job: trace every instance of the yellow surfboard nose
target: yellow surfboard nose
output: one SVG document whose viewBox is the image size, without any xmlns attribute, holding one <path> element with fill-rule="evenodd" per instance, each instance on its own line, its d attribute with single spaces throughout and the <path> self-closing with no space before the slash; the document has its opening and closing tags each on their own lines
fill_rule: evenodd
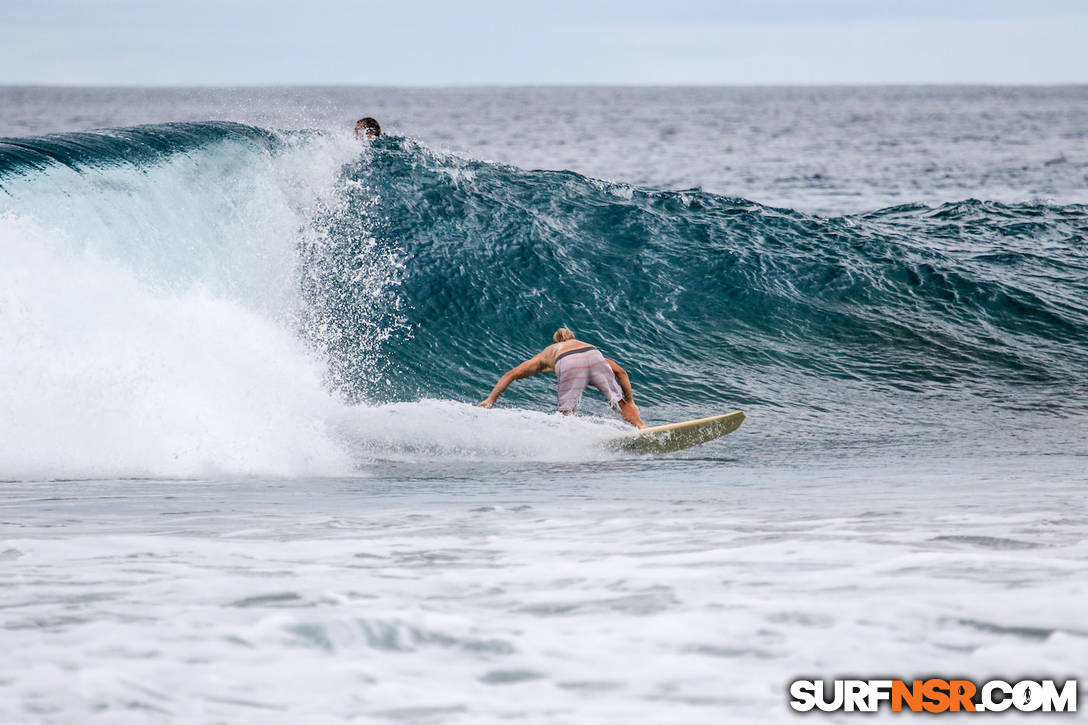
<svg viewBox="0 0 1088 725">
<path fill-rule="evenodd" d="M 634 434 L 607 441 L 609 446 L 640 453 L 669 453 L 696 446 L 735 431 L 747 416 L 741 411 L 735 411 L 730 413 L 682 422 L 646 428 Z"/>
</svg>

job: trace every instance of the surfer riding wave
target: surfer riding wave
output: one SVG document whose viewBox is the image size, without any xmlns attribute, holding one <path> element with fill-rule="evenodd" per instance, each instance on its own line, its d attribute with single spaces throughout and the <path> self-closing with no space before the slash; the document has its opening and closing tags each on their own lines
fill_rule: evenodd
<svg viewBox="0 0 1088 725">
<path fill-rule="evenodd" d="M 596 347 L 577 340 L 572 332 L 564 326 L 553 334 L 553 343 L 533 357 L 508 371 L 501 377 L 485 400 L 479 403 L 479 407 L 490 408 L 513 381 L 552 371 L 557 374 L 558 410 L 565 415 L 574 413 L 585 388 L 591 385 L 599 390 L 612 408 L 622 416 L 624 420 L 639 428 L 647 427 L 640 417 L 628 376 L 625 370 L 612 360 L 605 358 Z"/>
</svg>

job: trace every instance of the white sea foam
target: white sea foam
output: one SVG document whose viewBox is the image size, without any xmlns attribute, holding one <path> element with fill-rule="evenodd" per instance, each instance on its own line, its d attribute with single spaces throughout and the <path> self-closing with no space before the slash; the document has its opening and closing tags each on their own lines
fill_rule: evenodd
<svg viewBox="0 0 1088 725">
<path fill-rule="evenodd" d="M 6 351 L 0 361 L 0 456 L 0 477 L 29 477 L 137 475 L 202 475 L 219 472 L 335 472 L 348 466 L 348 459 L 321 422 L 337 404 L 322 388 L 320 367 L 288 331 L 243 304 L 196 284 L 179 291 L 154 286 L 117 262 L 106 260 L 93 251 L 57 251 L 53 236 L 28 220 L 6 217 L 0 227 L 0 251 L 6 263 L 0 270 L 0 346 Z"/>
<path fill-rule="evenodd" d="M 20 527 L 0 527 L 0 631 L 7 656 L 0 661 L 0 722 L 137 722 L 328 723 L 344 721 L 434 723 L 649 723 L 796 722 L 786 703 L 789 682 L 802 676 L 1030 678 L 1074 676 L 1088 665 L 1084 624 L 1088 553 L 1079 512 L 1085 476 L 1076 458 L 1038 458 L 891 467 L 885 462 L 797 468 L 633 463 L 626 470 L 595 464 L 504 472 L 501 463 L 468 466 L 462 478 L 443 464 L 437 478 L 189 482 L 110 481 L 57 483 L 43 502 L 38 484 L 11 484 L 0 517 Z M 886 707 L 876 720 L 898 720 Z"/>
<path fill-rule="evenodd" d="M 426 400 L 417 402 L 347 408 L 332 417 L 334 430 L 359 459 L 418 460 L 447 460 L 580 461 L 604 459 L 611 457 L 601 442 L 633 430 L 617 420 L 608 420 L 586 416 L 572 417 L 513 408 L 496 408 L 485 410 L 455 401 Z"/>
<path fill-rule="evenodd" d="M 360 154 L 356 142 L 320 136 L 274 154 L 229 144 L 142 168 L 119 166 L 80 174 L 63 166 L 9 185 L 0 203 L 0 477 L 200 476 L 237 474 L 310 475 L 349 473 L 371 457 L 477 457 L 485 454 L 568 459 L 602 454 L 587 443 L 586 430 L 596 430 L 598 439 L 615 432 L 611 427 L 511 411 L 487 412 L 449 402 L 379 407 L 347 406 L 325 388 L 325 363 L 298 338 L 298 242 L 314 212 L 335 202 L 340 166 Z M 388 277 L 376 273 L 375 284 L 388 284 Z M 545 444 L 542 433 L 561 431 Z"/>
</svg>

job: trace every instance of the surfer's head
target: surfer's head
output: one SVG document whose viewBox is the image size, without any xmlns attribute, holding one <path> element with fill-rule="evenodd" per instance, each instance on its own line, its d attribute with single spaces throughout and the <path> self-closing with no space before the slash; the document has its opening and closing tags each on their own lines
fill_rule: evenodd
<svg viewBox="0 0 1088 725">
<path fill-rule="evenodd" d="M 369 117 L 364 117 L 355 123 L 354 133 L 356 137 L 365 136 L 367 138 L 375 138 L 381 135 L 381 131 L 380 126 L 376 119 Z"/>
<path fill-rule="evenodd" d="M 567 328 L 561 326 L 553 335 L 553 342 L 556 343 L 574 339 L 575 337 L 573 332 Z"/>
</svg>

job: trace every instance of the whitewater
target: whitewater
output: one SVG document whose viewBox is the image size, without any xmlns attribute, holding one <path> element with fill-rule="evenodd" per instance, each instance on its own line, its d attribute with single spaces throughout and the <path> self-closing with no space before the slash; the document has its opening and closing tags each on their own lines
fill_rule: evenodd
<svg viewBox="0 0 1088 725">
<path fill-rule="evenodd" d="M 560 90 L 422 91 L 323 89 L 227 91 L 0 89 L 0 320 L 0 644 L 0 717 L 5 722 L 619 722 L 787 721 L 788 682 L 801 677 L 957 675 L 980 680 L 1075 676 L 1086 668 L 1088 468 L 1088 158 L 1074 118 L 1088 92 L 1071 89 Z M 502 372 L 538 351 L 563 324 L 628 368 L 644 418 L 652 425 L 742 408 L 749 418 L 736 434 L 675 456 L 633 458 L 600 445 L 625 429 L 590 390 L 577 418 L 554 414 L 554 378 L 518 381 L 493 411 L 474 407 Z M 391 133 L 367 144 L 350 137 L 358 108 L 386 110 Z M 99 129 L 59 120 L 75 94 Z M 468 119 L 451 135 L 447 118 Z"/>
</svg>

